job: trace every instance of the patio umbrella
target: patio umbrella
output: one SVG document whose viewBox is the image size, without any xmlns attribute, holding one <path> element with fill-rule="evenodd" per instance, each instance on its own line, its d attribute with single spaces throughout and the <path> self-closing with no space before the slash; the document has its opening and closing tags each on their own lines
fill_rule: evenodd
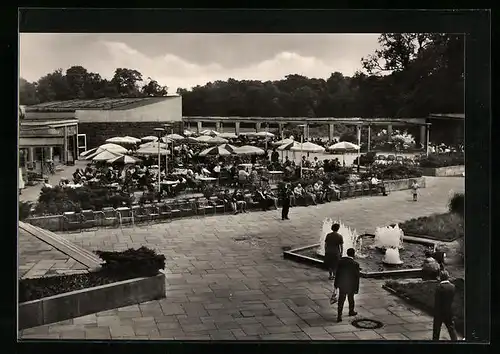
<svg viewBox="0 0 500 354">
<path fill-rule="evenodd" d="M 112 152 L 118 154 L 118 155 L 127 153 L 128 151 L 127 149 L 121 146 L 116 144 L 115 144 L 110 143 L 99 146 L 94 152 L 84 156 L 86 160 L 90 160 L 92 159 L 100 153 L 104 151 L 107 151 Z"/>
<path fill-rule="evenodd" d="M 142 144 L 138 147 L 142 148 L 146 148 L 153 147 L 157 149 L 158 148 L 158 144 L 157 142 L 150 142 Z M 165 149 L 167 148 L 167 144 L 163 143 L 159 143 L 160 144 L 160 148 Z"/>
<path fill-rule="evenodd" d="M 343 165 L 345 165 L 345 152 L 351 150 L 358 150 L 359 152 L 360 147 L 357 145 L 349 142 L 343 141 L 344 142 L 339 142 L 328 147 L 328 150 L 332 151 L 342 151 L 343 159 Z M 359 162 L 359 156 L 358 158 L 358 164 Z"/>
<path fill-rule="evenodd" d="M 119 157 L 124 155 L 122 155 L 109 151 L 106 150 L 99 153 L 92 158 L 93 161 L 107 161 L 114 158 Z"/>
<path fill-rule="evenodd" d="M 124 143 L 124 138 L 122 137 L 113 137 L 106 140 L 107 143 L 120 144 Z"/>
<path fill-rule="evenodd" d="M 161 140 L 165 143 L 170 144 L 172 141 L 172 139 L 166 137 L 162 137 Z"/>
<path fill-rule="evenodd" d="M 276 136 L 272 133 L 266 131 L 262 131 L 262 132 L 255 133 L 255 136 L 262 137 L 272 137 Z"/>
<path fill-rule="evenodd" d="M 207 135 L 203 135 L 197 138 L 196 139 L 197 142 L 204 143 L 208 143 L 206 142 L 212 139 L 212 137 Z"/>
<path fill-rule="evenodd" d="M 200 143 L 200 141 L 196 140 L 198 139 L 190 136 L 188 137 L 184 140 L 184 142 L 189 143 Z"/>
<path fill-rule="evenodd" d="M 146 142 L 154 142 L 158 140 L 158 137 L 154 136 L 148 136 L 141 138 L 141 141 Z"/>
<path fill-rule="evenodd" d="M 272 143 L 272 145 L 277 146 L 279 146 L 292 143 L 295 141 L 292 139 L 288 139 L 290 138 L 286 139 L 285 139 L 277 141 Z"/>
<path fill-rule="evenodd" d="M 303 152 L 312 153 L 324 152 L 325 150 L 326 149 L 321 146 L 310 142 L 307 142 L 303 143 L 297 143 L 297 145 L 292 145 L 290 149 L 292 151 L 299 151 Z"/>
<path fill-rule="evenodd" d="M 109 160 L 107 160 L 108 163 L 127 164 L 135 164 L 140 162 L 143 161 L 139 159 L 128 155 L 121 155 L 123 156 L 118 156 Z"/>
<path fill-rule="evenodd" d="M 265 154 L 265 151 L 262 149 L 254 146 L 246 145 L 244 146 L 243 146 L 236 148 L 235 152 L 239 155 L 261 155 Z"/>
<path fill-rule="evenodd" d="M 158 155 L 158 147 L 156 144 L 156 147 L 151 147 L 153 146 L 141 148 L 136 151 L 136 154 L 141 155 L 147 155 L 145 156 L 154 155 L 152 156 Z M 160 155 L 166 155 L 168 154 L 168 150 L 164 149 L 161 148 L 161 145 L 160 147 Z"/>
<path fill-rule="evenodd" d="M 345 141 L 341 141 L 343 142 L 339 142 L 328 147 L 328 150 L 345 150 L 343 151 L 350 150 L 359 150 L 360 147 L 358 145 Z"/>
<path fill-rule="evenodd" d="M 167 139 L 176 140 L 181 140 L 185 139 L 184 137 L 178 134 L 174 134 L 176 133 L 172 134 L 168 134 L 166 137 Z"/>
<path fill-rule="evenodd" d="M 201 152 L 200 152 L 199 156 L 215 155 L 220 156 L 227 156 L 233 154 L 233 149 L 228 145 L 219 145 L 221 146 L 217 146 L 206 149 Z"/>
<path fill-rule="evenodd" d="M 200 136 L 201 135 L 217 136 L 221 134 L 220 133 L 216 131 L 212 130 L 204 130 L 200 132 Z"/>
<path fill-rule="evenodd" d="M 212 144 L 224 144 L 228 143 L 228 140 L 217 136 L 215 137 L 213 137 L 206 141 L 207 143 Z"/>
<path fill-rule="evenodd" d="M 95 148 L 88 150 L 81 153 L 80 156 L 81 157 L 85 157 L 89 155 L 94 154 L 97 150 L 99 148 Z"/>
<path fill-rule="evenodd" d="M 221 133 L 219 136 L 219 137 L 229 139 L 233 139 L 237 138 L 237 135 L 236 134 L 227 132 L 228 133 Z"/>
<path fill-rule="evenodd" d="M 135 144 L 142 142 L 140 141 L 142 140 L 131 136 L 125 136 L 124 139 L 128 139 L 126 140 L 133 142 Z"/>
<path fill-rule="evenodd" d="M 291 142 L 287 143 L 284 144 L 278 147 L 277 149 L 281 151 L 287 150 L 291 150 L 292 147 L 300 146 L 300 143 L 292 140 Z"/>
</svg>

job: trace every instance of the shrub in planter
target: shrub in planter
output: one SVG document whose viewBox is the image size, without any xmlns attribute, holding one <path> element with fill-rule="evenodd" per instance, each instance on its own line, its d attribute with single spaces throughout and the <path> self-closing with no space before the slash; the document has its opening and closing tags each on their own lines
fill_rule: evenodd
<svg viewBox="0 0 500 354">
<path fill-rule="evenodd" d="M 465 165 L 465 157 L 463 152 L 456 152 L 454 153 L 441 153 L 439 154 L 435 153 L 428 156 L 424 157 L 420 160 L 420 167 L 435 168 L 451 166 Z"/>
<path fill-rule="evenodd" d="M 387 180 L 393 180 L 413 178 L 417 178 L 422 176 L 422 172 L 420 168 L 414 166 L 401 164 L 392 164 L 390 165 L 372 165 L 371 169 L 366 173 L 375 175 L 381 178 Z"/>
<path fill-rule="evenodd" d="M 19 220 L 22 221 L 30 217 L 31 213 L 32 205 L 34 205 L 30 202 L 20 201 L 19 204 Z"/>
<path fill-rule="evenodd" d="M 449 209 L 449 211 L 458 215 L 462 217 L 464 217 L 465 200 L 465 196 L 464 193 L 455 193 L 451 199 L 450 200 L 448 205 Z"/>
<path fill-rule="evenodd" d="M 365 154 L 360 155 L 360 164 L 364 166 L 370 165 L 373 164 L 376 158 L 376 152 L 368 152 Z M 358 157 L 356 157 L 353 163 L 357 165 L 358 163 Z"/>
<path fill-rule="evenodd" d="M 142 247 L 136 250 L 130 249 L 120 252 L 96 251 L 96 254 L 105 261 L 104 265 L 102 267 L 102 271 L 114 274 L 128 274 L 133 276 L 131 277 L 146 277 L 158 274 L 158 270 L 165 268 L 165 255 L 158 255 L 154 250 L 144 247 Z"/>
</svg>

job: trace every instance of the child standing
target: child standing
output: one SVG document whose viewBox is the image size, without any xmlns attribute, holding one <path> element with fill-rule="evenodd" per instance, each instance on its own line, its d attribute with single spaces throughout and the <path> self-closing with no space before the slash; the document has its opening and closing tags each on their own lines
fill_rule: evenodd
<svg viewBox="0 0 500 354">
<path fill-rule="evenodd" d="M 417 201 L 418 196 L 418 192 L 419 186 L 417 182 L 418 181 L 413 181 L 412 185 L 411 186 L 412 193 L 413 197 L 413 201 Z"/>
</svg>

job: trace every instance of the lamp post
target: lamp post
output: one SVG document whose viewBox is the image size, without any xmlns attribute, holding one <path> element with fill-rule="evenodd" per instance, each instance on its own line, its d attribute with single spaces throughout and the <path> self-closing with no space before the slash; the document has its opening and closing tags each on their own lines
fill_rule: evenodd
<svg viewBox="0 0 500 354">
<path fill-rule="evenodd" d="M 161 155 L 160 151 L 161 141 L 161 137 L 165 130 L 162 128 L 156 128 L 154 129 L 158 136 L 158 192 L 160 196 L 161 190 L 161 175 L 160 171 L 161 171 L 160 167 L 161 163 Z"/>
<path fill-rule="evenodd" d="M 168 138 L 166 138 L 166 141 L 165 141 L 167 149 L 166 160 L 166 168 L 165 173 L 168 174 Z M 173 134 L 173 129 L 171 125 L 169 124 L 164 124 L 165 129 L 165 133 L 167 133 L 169 132 L 169 128 L 171 128 L 170 131 L 171 134 Z M 173 153 L 173 145 L 174 139 L 170 139 L 172 140 L 172 155 Z"/>
</svg>

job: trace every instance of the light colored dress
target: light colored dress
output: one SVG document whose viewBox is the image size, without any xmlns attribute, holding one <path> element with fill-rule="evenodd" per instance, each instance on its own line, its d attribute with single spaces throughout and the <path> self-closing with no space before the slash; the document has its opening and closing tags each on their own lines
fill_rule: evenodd
<svg viewBox="0 0 500 354">
<path fill-rule="evenodd" d="M 18 187 L 20 190 L 25 188 L 25 183 L 23 177 L 22 170 L 23 169 L 19 168 L 19 185 Z"/>
</svg>

